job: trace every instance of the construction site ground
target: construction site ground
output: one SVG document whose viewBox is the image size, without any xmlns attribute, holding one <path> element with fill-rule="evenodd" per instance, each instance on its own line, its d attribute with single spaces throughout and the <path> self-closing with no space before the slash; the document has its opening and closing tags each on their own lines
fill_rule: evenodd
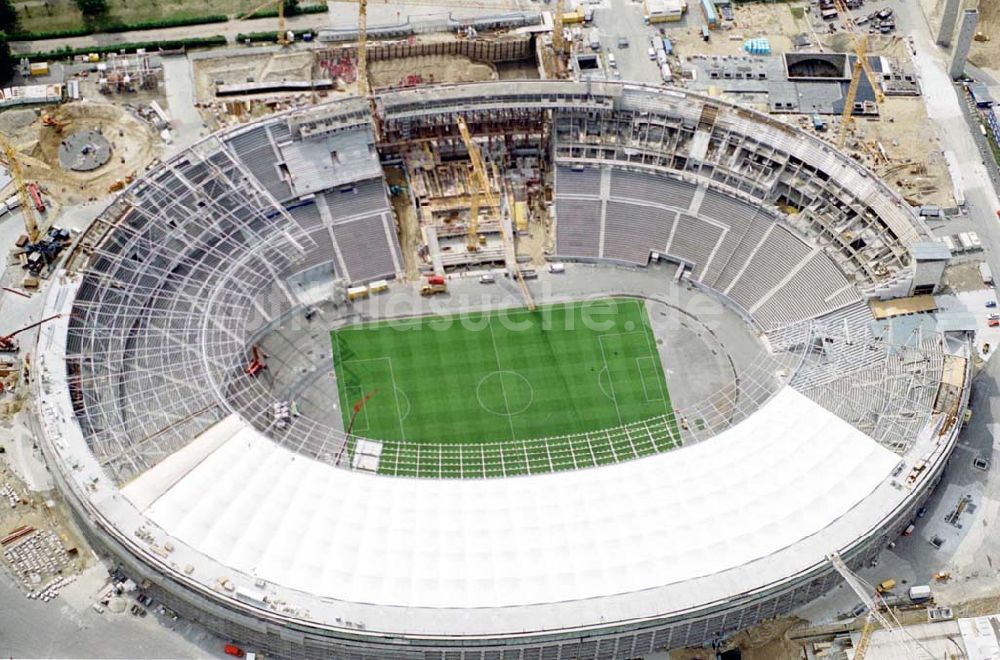
<svg viewBox="0 0 1000 660">
<path fill-rule="evenodd" d="M 381 60 L 369 63 L 369 79 L 373 88 L 395 88 L 408 86 L 408 77 L 413 76 L 418 84 L 426 84 L 452 82 L 471 82 L 495 80 L 499 78 L 497 71 L 491 64 L 473 61 L 464 56 L 421 56 L 401 59 Z"/>
<path fill-rule="evenodd" d="M 17 528 L 27 525 L 42 533 L 52 531 L 57 534 L 67 551 L 72 551 L 69 572 L 63 571 L 64 578 L 79 573 L 95 563 L 96 557 L 70 519 L 68 510 L 58 491 L 54 490 L 35 492 L 29 490 L 25 483 L 4 461 L 0 461 L 0 488 L 9 487 L 17 494 L 18 502 L 12 507 L 6 496 L 0 498 L 0 536 L 5 536 Z M 6 572 L 11 573 L 11 566 L 4 560 L 0 559 Z M 24 585 L 16 577 L 14 581 L 24 590 Z M 8 549 L 18 544 L 14 542 L 3 548 Z"/>
<path fill-rule="evenodd" d="M 943 155 L 944 147 L 927 117 L 925 105 L 920 97 L 888 97 L 882 106 L 880 120 L 856 120 L 848 145 L 852 151 L 860 156 L 862 163 L 871 168 L 885 181 L 913 205 L 933 204 L 946 208 L 954 207 L 955 203 L 951 178 Z M 877 144 L 881 144 L 889 158 L 888 164 L 876 155 L 878 151 Z"/>
<path fill-rule="evenodd" d="M 53 201 L 63 205 L 80 203 L 106 197 L 111 185 L 128 175 L 137 176 L 161 154 L 162 140 L 152 126 L 121 105 L 85 101 L 46 109 L 56 122 L 62 124 L 61 128 L 42 125 L 40 110 L 14 110 L 0 113 L 0 132 L 12 137 L 15 146 L 22 155 L 20 159 L 27 180 L 39 182 L 48 203 Z M 62 169 L 58 164 L 58 149 L 63 136 L 87 129 L 100 129 L 112 146 L 112 156 L 109 162 L 91 172 L 76 172 Z M 15 191 L 12 184 L 3 194 L 14 195 Z M 54 217 L 58 210 L 55 206 L 47 214 Z"/>
<path fill-rule="evenodd" d="M 194 80 L 195 100 L 202 103 L 216 101 L 215 89 L 216 83 L 235 84 L 250 82 L 310 81 L 314 72 L 314 56 L 311 50 L 281 50 L 271 47 L 239 50 L 230 50 L 214 52 L 209 56 L 191 57 Z"/>
<path fill-rule="evenodd" d="M 798 18 L 794 15 L 803 7 L 807 7 L 808 3 L 733 3 L 734 21 L 731 29 L 712 30 L 709 42 L 703 42 L 701 28 L 705 23 L 697 3 L 692 2 L 683 20 L 678 23 L 663 23 L 658 25 L 672 41 L 676 51 L 681 57 L 693 54 L 706 55 L 744 55 L 743 42 L 747 38 L 768 37 L 773 52 L 794 52 L 792 37 L 800 33 L 812 34 L 810 24 L 805 12 Z M 637 44 L 644 48 L 649 45 Z"/>
</svg>

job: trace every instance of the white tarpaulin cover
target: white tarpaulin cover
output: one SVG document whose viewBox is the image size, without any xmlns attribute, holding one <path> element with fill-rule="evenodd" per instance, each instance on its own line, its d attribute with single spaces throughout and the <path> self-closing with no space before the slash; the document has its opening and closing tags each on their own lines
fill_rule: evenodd
<svg viewBox="0 0 1000 660">
<path fill-rule="evenodd" d="M 433 480 L 381 476 L 335 468 L 283 449 L 247 425 L 198 463 L 151 504 L 146 513 L 164 531 L 230 567 L 287 587 L 345 601 L 412 607 L 486 607 L 558 602 L 637 591 L 721 572 L 780 551 L 832 524 L 884 482 L 900 459 L 861 432 L 787 386 L 753 416 L 708 441 L 644 459 L 593 469 L 501 479 Z M 142 479 L 156 479 L 155 468 L 129 487 L 142 491 Z"/>
</svg>

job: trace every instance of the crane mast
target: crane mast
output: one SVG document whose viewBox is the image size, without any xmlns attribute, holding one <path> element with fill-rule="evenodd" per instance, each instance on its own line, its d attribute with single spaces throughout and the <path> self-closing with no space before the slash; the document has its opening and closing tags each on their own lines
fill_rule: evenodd
<svg viewBox="0 0 1000 660">
<path fill-rule="evenodd" d="M 848 128 L 852 122 L 854 105 L 860 84 L 860 78 L 862 74 L 866 76 L 878 103 L 882 104 L 885 98 L 879 86 L 877 77 L 872 69 L 867 56 L 867 35 L 863 34 L 851 15 L 845 0 L 836 0 L 838 11 L 843 17 L 843 22 L 846 28 L 850 31 L 854 45 L 856 60 L 852 73 L 851 83 L 844 101 L 840 127 L 836 143 L 838 148 L 842 148 L 845 142 Z"/>
<path fill-rule="evenodd" d="M 367 61 L 367 0 L 358 0 L 358 43 L 357 64 L 358 86 L 359 95 L 367 97 L 371 91 L 368 78 Z"/>
<path fill-rule="evenodd" d="M 492 190 L 479 147 L 474 142 L 464 117 L 458 116 L 457 123 L 461 137 L 469 156 L 474 176 L 477 181 L 477 189 L 474 193 L 475 216 L 470 219 L 468 240 L 471 248 L 474 242 L 478 249 L 478 216 L 479 195 L 485 198 L 489 209 L 501 210 L 500 205 Z M 535 304 L 516 260 L 516 253 L 508 238 L 501 221 L 500 232 L 505 248 L 512 256 L 509 265 L 521 291 L 522 296 L 529 310 L 535 310 Z"/>
<path fill-rule="evenodd" d="M 284 13 L 285 5 L 285 0 L 270 0 L 258 6 L 252 10 L 240 16 L 238 20 L 244 20 L 249 18 L 261 10 L 277 4 L 278 18 L 278 28 L 277 41 L 282 46 L 288 46 L 289 42 L 287 35 L 286 25 Z"/>
<path fill-rule="evenodd" d="M 17 151 L 7 138 L 0 136 L 0 146 L 5 154 L 9 170 L 14 181 L 21 208 L 26 233 L 31 244 L 37 243 L 41 237 L 37 219 L 35 215 L 33 203 L 29 194 L 20 163 L 17 155 Z"/>
</svg>

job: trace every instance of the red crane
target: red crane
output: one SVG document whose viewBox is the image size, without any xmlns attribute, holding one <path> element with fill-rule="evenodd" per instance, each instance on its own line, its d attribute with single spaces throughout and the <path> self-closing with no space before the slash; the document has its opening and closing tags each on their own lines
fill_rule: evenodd
<svg viewBox="0 0 1000 660">
<path fill-rule="evenodd" d="M 15 352 L 19 349 L 17 342 L 13 340 L 15 336 L 33 328 L 37 327 L 49 321 L 56 319 L 61 318 L 62 314 L 57 314 L 23 327 L 5 336 L 0 336 L 0 352 Z"/>
<path fill-rule="evenodd" d="M 257 376 L 259 372 L 267 368 L 267 366 L 263 360 L 268 356 L 256 345 L 252 345 L 252 358 L 245 370 L 246 373 L 251 376 Z"/>
<path fill-rule="evenodd" d="M 360 399 L 353 404 L 351 417 L 345 433 L 345 438 L 344 443 L 337 455 L 335 465 L 339 465 L 345 449 L 346 449 L 355 421 L 358 415 L 367 402 L 380 392 L 377 387 L 367 393 Z"/>
</svg>

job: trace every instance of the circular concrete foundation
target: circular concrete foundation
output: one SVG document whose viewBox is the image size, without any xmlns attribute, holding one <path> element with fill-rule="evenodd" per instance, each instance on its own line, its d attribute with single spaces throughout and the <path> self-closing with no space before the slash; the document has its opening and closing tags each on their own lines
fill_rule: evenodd
<svg viewBox="0 0 1000 660">
<path fill-rule="evenodd" d="M 84 172 L 95 170 L 108 162 L 111 156 L 111 146 L 105 137 L 97 130 L 86 130 L 72 134 L 61 141 L 59 148 L 59 159 L 62 169 Z"/>
</svg>

